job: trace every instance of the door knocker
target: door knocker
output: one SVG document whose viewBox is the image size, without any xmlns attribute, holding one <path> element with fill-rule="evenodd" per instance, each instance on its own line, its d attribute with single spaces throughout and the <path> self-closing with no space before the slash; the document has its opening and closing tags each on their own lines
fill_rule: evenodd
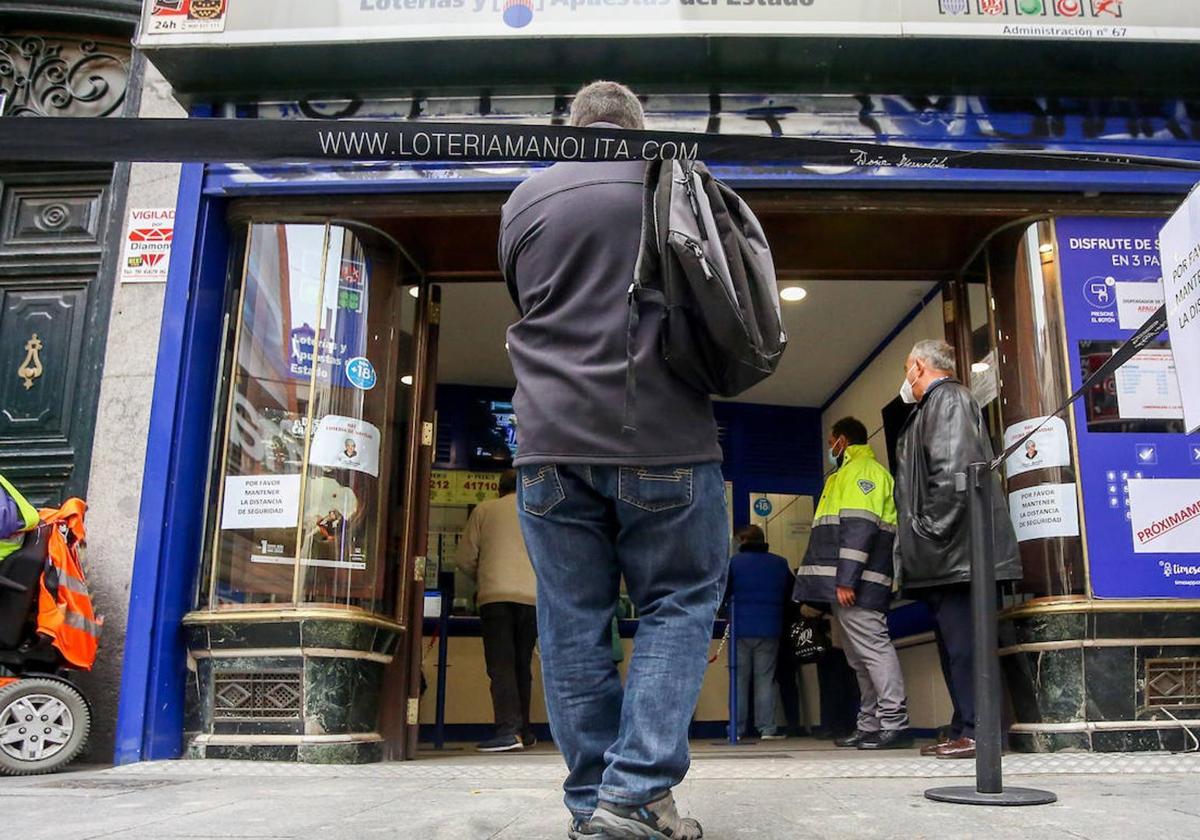
<svg viewBox="0 0 1200 840">
<path fill-rule="evenodd" d="M 39 354 L 44 345 L 35 332 L 25 346 L 27 354 L 17 371 L 18 377 L 24 379 L 24 388 L 28 390 L 32 389 L 35 380 L 41 377 L 44 372 L 43 366 Z"/>
</svg>

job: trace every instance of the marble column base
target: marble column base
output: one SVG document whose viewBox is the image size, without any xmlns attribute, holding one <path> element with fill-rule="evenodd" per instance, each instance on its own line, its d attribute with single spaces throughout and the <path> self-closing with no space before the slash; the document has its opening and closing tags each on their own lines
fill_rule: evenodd
<svg viewBox="0 0 1200 840">
<path fill-rule="evenodd" d="M 267 761 L 278 761 L 302 763 L 350 765 L 381 762 L 383 754 L 383 745 L 379 740 L 347 743 L 297 743 L 293 744 L 239 743 L 206 742 L 200 737 L 194 737 L 188 745 L 186 759 L 197 759 Z"/>
<path fill-rule="evenodd" d="M 1176 750 L 1184 748 L 1188 736 L 1173 719 L 1200 721 L 1200 698 L 1195 675 L 1200 656 L 1200 611 L 1098 611 L 1081 604 L 1079 612 L 1039 614 L 1033 610 L 1000 620 L 1001 661 L 1014 716 L 1009 745 L 1020 752 L 1052 752 L 1066 750 L 1109 752 Z"/>
<path fill-rule="evenodd" d="M 188 757 L 289 761 L 334 764 L 355 764 L 382 760 L 383 747 L 379 734 L 380 699 L 385 670 L 394 658 L 402 635 L 398 627 L 362 617 L 314 617 L 310 612 L 299 618 L 280 611 L 267 617 L 245 618 L 233 614 L 188 616 L 184 621 L 192 669 L 189 675 L 185 737 Z"/>
</svg>

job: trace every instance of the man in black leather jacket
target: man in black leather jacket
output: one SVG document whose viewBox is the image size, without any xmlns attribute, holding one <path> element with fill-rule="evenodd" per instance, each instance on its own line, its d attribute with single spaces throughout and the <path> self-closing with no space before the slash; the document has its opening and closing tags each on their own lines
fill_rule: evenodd
<svg viewBox="0 0 1200 840">
<path fill-rule="evenodd" d="M 950 740 L 923 749 L 921 754 L 947 758 L 973 758 L 975 715 L 973 641 L 970 598 L 971 559 L 965 494 L 955 490 L 955 475 L 966 472 L 971 463 L 993 460 L 993 452 L 980 409 L 969 389 L 954 378 L 954 350 L 945 341 L 919 341 L 907 359 L 901 399 L 916 406 L 902 430 L 897 449 L 896 501 L 898 517 L 897 553 L 901 584 L 906 596 L 926 603 L 934 617 L 941 665 L 954 708 Z M 996 577 L 998 581 L 1021 579 L 1022 573 L 1017 542 L 998 477 L 994 504 Z"/>
</svg>

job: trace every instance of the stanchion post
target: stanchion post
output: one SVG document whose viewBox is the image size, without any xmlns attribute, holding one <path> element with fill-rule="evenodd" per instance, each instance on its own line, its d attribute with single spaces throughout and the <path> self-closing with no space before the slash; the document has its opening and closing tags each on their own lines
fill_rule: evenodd
<svg viewBox="0 0 1200 840">
<path fill-rule="evenodd" d="M 436 750 L 443 750 L 445 741 L 445 718 L 448 658 L 448 640 L 449 618 L 454 598 L 454 578 L 452 572 L 443 572 L 439 577 L 439 588 L 441 595 L 438 622 L 438 656 L 434 745 Z"/>
<path fill-rule="evenodd" d="M 977 792 L 998 795 L 1003 791 L 1002 768 L 1002 730 L 1000 697 L 1001 687 L 998 655 L 997 596 L 994 560 L 994 535 L 993 480 L 987 464 L 970 465 L 967 479 L 969 496 L 975 503 L 969 505 L 971 552 L 971 590 L 974 651 L 976 770 Z"/>
<path fill-rule="evenodd" d="M 728 672 L 729 676 L 729 711 L 728 740 L 731 745 L 738 745 L 737 722 L 738 718 L 737 705 L 737 654 L 735 612 L 735 599 L 731 596 L 729 600 L 728 618 L 729 640 L 727 647 Z"/>
<path fill-rule="evenodd" d="M 1021 788 L 1004 788 L 1002 774 L 1001 682 L 998 652 L 998 624 L 994 550 L 995 544 L 994 498 L 995 484 L 989 463 L 973 463 L 967 473 L 956 475 L 957 491 L 966 493 L 966 507 L 970 531 L 971 577 L 975 699 L 976 787 L 949 787 L 926 790 L 925 797 L 934 801 L 958 804 L 1014 806 L 1048 804 L 1058 801 L 1052 792 Z"/>
</svg>

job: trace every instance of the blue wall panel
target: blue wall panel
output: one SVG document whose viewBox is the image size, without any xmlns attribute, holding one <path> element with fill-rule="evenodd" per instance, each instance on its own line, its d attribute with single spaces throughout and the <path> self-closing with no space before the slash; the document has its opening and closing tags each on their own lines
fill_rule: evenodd
<svg viewBox="0 0 1200 840">
<path fill-rule="evenodd" d="M 202 198 L 203 165 L 185 166 L 178 201 L 174 245 L 161 330 L 131 592 L 114 762 L 119 763 L 176 757 L 181 753 L 186 657 L 180 621 L 192 605 L 201 548 L 209 443 L 216 391 L 229 251 L 224 204 Z"/>
</svg>

